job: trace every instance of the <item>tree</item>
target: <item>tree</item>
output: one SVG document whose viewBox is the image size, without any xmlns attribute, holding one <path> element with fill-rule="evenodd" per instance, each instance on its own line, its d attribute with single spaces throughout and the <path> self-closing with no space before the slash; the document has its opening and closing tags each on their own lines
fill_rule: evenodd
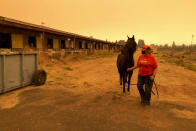
<svg viewBox="0 0 196 131">
<path fill-rule="evenodd" d="M 164 47 L 167 48 L 169 47 L 168 44 L 165 44 Z"/>
<path fill-rule="evenodd" d="M 125 45 L 126 43 L 126 41 L 124 40 L 119 40 L 117 43 L 120 45 Z"/>
<path fill-rule="evenodd" d="M 176 48 L 175 41 L 173 41 L 172 48 Z"/>
<path fill-rule="evenodd" d="M 139 39 L 138 42 L 138 47 L 141 48 L 145 45 L 145 44 L 144 40 Z"/>
</svg>

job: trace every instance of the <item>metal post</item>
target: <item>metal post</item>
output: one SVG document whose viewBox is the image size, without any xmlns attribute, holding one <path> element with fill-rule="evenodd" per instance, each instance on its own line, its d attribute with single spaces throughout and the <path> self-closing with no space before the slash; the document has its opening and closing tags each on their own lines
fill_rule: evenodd
<svg viewBox="0 0 196 131">
<path fill-rule="evenodd" d="M 24 87 L 24 54 L 22 52 L 21 57 L 21 64 L 20 62 L 21 66 L 21 87 Z"/>
<path fill-rule="evenodd" d="M 192 35 L 191 46 L 192 47 L 194 35 Z"/>
<path fill-rule="evenodd" d="M 75 51 L 76 48 L 76 38 L 74 36 L 74 40 L 73 47 Z"/>
<path fill-rule="evenodd" d="M 5 55 L 3 55 L 2 66 L 2 94 L 4 92 L 5 88 Z"/>
<path fill-rule="evenodd" d="M 35 57 L 35 71 L 38 70 L 38 54 L 36 52 Z"/>
<path fill-rule="evenodd" d="M 43 50 L 45 51 L 47 49 L 47 45 L 45 45 L 45 33 L 43 31 L 41 37 L 42 35 L 42 48 L 45 48 Z"/>
</svg>

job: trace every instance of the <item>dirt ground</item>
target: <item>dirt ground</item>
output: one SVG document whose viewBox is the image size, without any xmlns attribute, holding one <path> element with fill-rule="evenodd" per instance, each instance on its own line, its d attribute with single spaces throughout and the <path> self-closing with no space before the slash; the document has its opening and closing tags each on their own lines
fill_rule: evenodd
<svg viewBox="0 0 196 131">
<path fill-rule="evenodd" d="M 159 70 L 155 80 L 158 86 L 160 95 L 159 99 L 155 96 L 152 95 L 152 105 L 149 107 L 144 107 L 140 105 L 140 97 L 136 86 L 131 86 L 131 94 L 123 94 L 119 84 L 119 78 L 116 66 L 116 56 L 109 56 L 111 57 L 106 57 L 91 59 L 83 59 L 75 61 L 59 61 L 45 62 L 40 65 L 48 72 L 48 78 L 46 84 L 39 87 L 31 86 L 4 94 L 0 95 L 0 130 L 3 131 L 54 131 L 89 131 L 111 131 L 150 130 L 196 130 L 196 73 L 173 64 L 166 63 L 162 60 L 158 59 L 159 66 Z M 136 83 L 138 70 L 135 70 L 132 79 L 132 83 Z M 138 55 L 135 56 L 137 59 Z"/>
</svg>

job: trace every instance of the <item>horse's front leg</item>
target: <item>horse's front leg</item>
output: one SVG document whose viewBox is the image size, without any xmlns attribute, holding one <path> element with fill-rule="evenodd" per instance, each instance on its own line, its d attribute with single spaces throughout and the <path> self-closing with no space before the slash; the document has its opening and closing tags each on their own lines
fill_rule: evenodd
<svg viewBox="0 0 196 131">
<path fill-rule="evenodd" d="M 124 75 L 120 74 L 120 85 L 122 85 L 123 76 Z"/>
<path fill-rule="evenodd" d="M 125 93 L 125 85 L 126 81 L 127 77 L 126 79 L 126 74 L 123 74 L 123 93 Z"/>
<path fill-rule="evenodd" d="M 127 91 L 130 92 L 130 87 L 131 79 L 133 72 L 132 71 L 128 73 L 128 86 Z"/>
</svg>

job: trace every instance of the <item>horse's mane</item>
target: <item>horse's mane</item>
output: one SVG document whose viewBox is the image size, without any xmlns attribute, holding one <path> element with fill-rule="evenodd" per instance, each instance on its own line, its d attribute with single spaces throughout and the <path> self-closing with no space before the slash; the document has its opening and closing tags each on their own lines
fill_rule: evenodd
<svg viewBox="0 0 196 131">
<path fill-rule="evenodd" d="M 134 55 L 132 54 L 136 51 L 136 47 L 137 45 L 134 38 L 128 38 L 127 42 L 126 43 L 121 50 L 121 54 L 128 55 L 126 54 L 131 54 Z"/>
</svg>

